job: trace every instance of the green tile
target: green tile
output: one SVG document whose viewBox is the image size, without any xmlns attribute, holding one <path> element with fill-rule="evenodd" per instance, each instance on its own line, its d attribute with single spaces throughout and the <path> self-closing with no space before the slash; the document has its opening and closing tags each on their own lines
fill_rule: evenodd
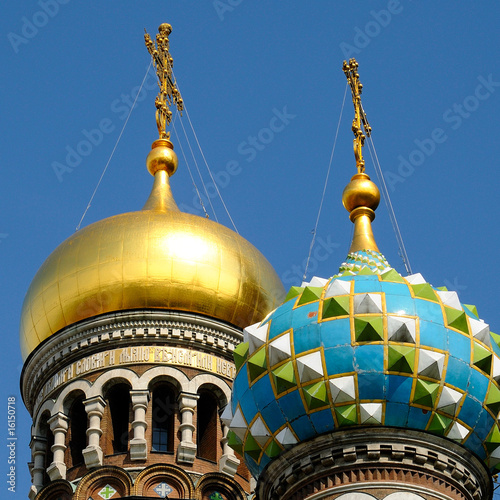
<svg viewBox="0 0 500 500">
<path fill-rule="evenodd" d="M 413 403 L 432 408 L 435 402 L 439 388 L 439 384 L 423 380 L 417 379 L 415 391 L 413 399 Z"/>
<path fill-rule="evenodd" d="M 261 348 L 249 358 L 248 357 L 247 363 L 248 371 L 251 381 L 255 380 L 258 377 L 267 370 L 267 365 L 265 348 Z"/>
<path fill-rule="evenodd" d="M 426 299 L 433 301 L 438 302 L 437 296 L 431 285 L 427 283 L 420 284 L 410 285 L 413 290 L 415 297 Z"/>
<path fill-rule="evenodd" d="M 264 451 L 265 454 L 271 458 L 273 458 L 280 454 L 283 450 L 277 442 L 273 439 L 269 445 L 268 445 Z"/>
<path fill-rule="evenodd" d="M 436 413 L 433 417 L 428 428 L 428 431 L 439 435 L 443 435 L 453 420 L 449 418 Z"/>
<path fill-rule="evenodd" d="M 357 274 L 361 276 L 366 275 L 373 275 L 377 274 L 369 267 L 366 266 L 362 268 Z"/>
<path fill-rule="evenodd" d="M 479 319 L 479 318 L 476 306 L 474 305 L 466 304 L 462 304 L 462 306 L 466 307 L 472 314 L 476 316 L 477 319 Z"/>
<path fill-rule="evenodd" d="M 248 356 L 249 348 L 249 343 L 247 342 L 243 342 L 237 346 L 233 352 L 233 357 L 236 367 L 237 370 L 241 369 L 240 368 L 246 360 Z"/>
<path fill-rule="evenodd" d="M 287 294 L 285 298 L 285 302 L 291 299 L 296 297 L 301 294 L 304 289 L 305 288 L 294 286 L 292 287 L 291 287 Z"/>
<path fill-rule="evenodd" d="M 357 424 L 357 409 L 355 404 L 351 405 L 348 405 L 335 408 L 335 413 L 340 427 L 350 425 Z"/>
<path fill-rule="evenodd" d="M 390 345 L 388 348 L 388 370 L 394 372 L 409 373 L 413 373 L 415 364 L 415 348 L 409 346 L 397 345 Z"/>
<path fill-rule="evenodd" d="M 349 295 L 343 296 L 332 297 L 328 299 L 323 302 L 323 307 L 322 318 L 324 319 L 329 318 L 349 315 L 349 306 L 350 296 Z"/>
<path fill-rule="evenodd" d="M 485 403 L 486 407 L 496 415 L 498 415 L 500 408 L 500 391 L 493 382 L 490 385 L 490 389 Z"/>
<path fill-rule="evenodd" d="M 382 316 L 357 316 L 354 318 L 355 334 L 355 340 L 358 342 L 362 342 L 379 341 L 383 340 L 383 320 Z"/>
<path fill-rule="evenodd" d="M 321 287 L 311 287 L 307 286 L 302 293 L 301 297 L 298 301 L 297 305 L 301 305 L 309 303 L 314 301 L 319 300 L 320 297 L 323 290 L 323 288 Z"/>
<path fill-rule="evenodd" d="M 464 333 L 469 334 L 469 330 L 466 317 L 466 312 L 452 308 L 446 306 L 444 307 L 448 326 L 454 328 L 463 332 Z"/>
<path fill-rule="evenodd" d="M 328 405 L 329 403 L 326 385 L 325 381 L 321 381 L 314 384 L 304 387 L 303 388 L 304 397 L 309 410 L 320 408 Z"/>
<path fill-rule="evenodd" d="M 229 430 L 227 435 L 228 441 L 228 445 L 235 451 L 242 456 L 243 452 L 243 443 L 233 431 Z"/>
<path fill-rule="evenodd" d="M 382 274 L 381 275 L 381 280 L 384 281 L 394 282 L 405 283 L 405 281 L 401 275 L 394 269 L 390 269 L 390 270 Z"/>
<path fill-rule="evenodd" d="M 252 458 L 256 461 L 257 461 L 258 463 L 261 452 L 261 448 L 257 442 L 250 433 L 247 433 L 247 435 L 244 446 L 244 453 L 246 453 Z"/>
<path fill-rule="evenodd" d="M 492 359 L 492 352 L 482 346 L 476 342 L 473 342 L 474 346 L 473 357 L 473 364 L 484 372 L 489 375 L 491 373 Z"/>
<path fill-rule="evenodd" d="M 288 390 L 293 387 L 296 387 L 297 385 L 295 374 L 292 361 L 288 361 L 288 362 L 275 369 L 271 371 L 273 378 L 277 393 L 280 394 Z"/>
</svg>

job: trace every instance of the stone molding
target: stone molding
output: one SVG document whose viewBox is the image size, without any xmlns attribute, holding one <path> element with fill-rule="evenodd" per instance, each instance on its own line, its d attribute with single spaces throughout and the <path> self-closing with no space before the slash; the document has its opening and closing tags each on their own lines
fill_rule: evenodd
<svg viewBox="0 0 500 500">
<path fill-rule="evenodd" d="M 30 413 L 33 411 L 34 396 L 48 379 L 57 372 L 62 363 L 68 364 L 90 355 L 106 349 L 139 345 L 145 341 L 154 342 L 159 346 L 176 346 L 180 344 L 186 349 L 201 348 L 205 352 L 228 359 L 232 362 L 232 353 L 236 345 L 244 340 L 241 330 L 220 321 L 192 313 L 156 310 L 139 310 L 105 314 L 70 326 L 53 335 L 36 348 L 24 364 L 21 380 L 21 386 L 23 399 Z"/>
<path fill-rule="evenodd" d="M 491 479 L 485 466 L 477 457 L 461 446 L 444 438 L 419 431 L 385 428 L 355 428 L 319 436 L 297 445 L 276 458 L 269 464 L 260 476 L 256 491 L 256 500 L 295 500 L 309 498 L 321 498 L 320 491 L 329 491 L 329 498 L 348 490 L 352 492 L 382 482 L 397 490 L 398 483 L 407 485 L 402 489 L 407 491 L 408 483 L 425 484 L 431 494 L 433 490 L 438 493 L 437 498 L 459 499 L 474 500 L 491 500 L 492 490 Z"/>
</svg>

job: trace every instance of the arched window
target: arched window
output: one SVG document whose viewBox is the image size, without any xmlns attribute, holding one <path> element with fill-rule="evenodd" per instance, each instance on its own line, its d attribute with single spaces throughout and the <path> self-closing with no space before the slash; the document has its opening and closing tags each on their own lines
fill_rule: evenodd
<svg viewBox="0 0 500 500">
<path fill-rule="evenodd" d="M 111 387 L 107 393 L 105 398 L 109 407 L 109 411 L 111 420 L 111 425 L 107 428 L 112 431 L 111 441 L 112 445 L 112 453 L 124 453 L 128 451 L 129 429 L 129 425 L 131 409 L 130 389 L 128 385 L 123 383 L 119 383 Z"/>
<path fill-rule="evenodd" d="M 82 452 L 86 445 L 87 415 L 83 402 L 84 397 L 79 397 L 72 402 L 69 412 L 69 430 L 68 434 L 69 440 L 69 448 L 71 459 L 71 466 L 83 464 L 84 460 L 83 454 Z"/>
<path fill-rule="evenodd" d="M 53 456 L 52 447 L 54 443 L 54 439 L 53 434 L 48 423 L 51 414 L 47 413 L 42 415 L 40 423 L 40 436 L 46 440 L 45 452 L 44 459 L 44 468 L 45 470 L 43 484 L 47 484 L 51 481 L 46 471 L 50 465 L 53 461 Z"/>
<path fill-rule="evenodd" d="M 218 429 L 219 425 L 218 408 L 217 402 L 212 393 L 206 390 L 202 390 L 199 394 L 199 398 L 197 404 L 197 424 L 196 428 L 197 444 L 197 451 L 198 457 L 216 462 L 218 453 L 219 443 Z"/>
<path fill-rule="evenodd" d="M 162 384 L 155 387 L 153 391 L 152 418 L 152 450 L 160 452 L 174 452 L 174 421 L 176 404 L 175 403 L 175 394 L 173 388 L 167 384 Z"/>
</svg>

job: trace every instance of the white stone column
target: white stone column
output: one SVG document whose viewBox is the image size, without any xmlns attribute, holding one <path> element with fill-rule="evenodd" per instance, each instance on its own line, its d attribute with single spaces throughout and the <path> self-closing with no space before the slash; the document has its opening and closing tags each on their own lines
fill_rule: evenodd
<svg viewBox="0 0 500 500">
<path fill-rule="evenodd" d="M 43 486 L 43 482 L 45 470 L 45 459 L 47 451 L 47 439 L 42 437 L 33 436 L 30 443 L 33 465 L 31 469 L 32 477 L 32 485 L 28 495 L 31 500 L 33 500 Z"/>
<path fill-rule="evenodd" d="M 196 456 L 197 447 L 193 440 L 193 434 L 195 427 L 193 424 L 193 415 L 197 405 L 198 395 L 189 393 L 182 392 L 179 396 L 179 407 L 181 414 L 181 423 L 180 427 L 181 433 L 181 442 L 178 448 L 177 461 L 183 463 L 193 463 Z"/>
<path fill-rule="evenodd" d="M 103 465 L 103 454 L 102 449 L 100 446 L 100 436 L 102 435 L 101 422 L 106 404 L 105 400 L 100 396 L 96 396 L 83 401 L 88 418 L 88 427 L 86 432 L 88 441 L 88 445 L 82 452 L 84 458 L 85 464 L 88 469 L 97 467 Z"/>
<path fill-rule="evenodd" d="M 68 428 L 68 417 L 60 412 L 51 417 L 48 421 L 49 425 L 54 437 L 54 443 L 51 449 L 53 453 L 53 460 L 47 470 L 48 475 L 52 481 L 59 479 L 66 479 L 66 465 L 64 461 L 66 448 L 65 441 L 66 435 Z"/>
<path fill-rule="evenodd" d="M 227 474 L 231 476 L 234 476 L 241 461 L 236 457 L 232 448 L 228 444 L 228 440 L 227 436 L 229 429 L 223 422 L 222 424 L 223 437 L 221 441 L 223 448 L 223 454 L 219 462 L 219 471 Z"/>
<path fill-rule="evenodd" d="M 130 456 L 131 460 L 147 460 L 147 442 L 145 436 L 145 432 L 147 428 L 146 415 L 149 399 L 149 391 L 145 390 L 131 390 L 130 393 L 134 418 L 132 423 L 133 431 L 133 437 L 130 442 Z"/>
</svg>

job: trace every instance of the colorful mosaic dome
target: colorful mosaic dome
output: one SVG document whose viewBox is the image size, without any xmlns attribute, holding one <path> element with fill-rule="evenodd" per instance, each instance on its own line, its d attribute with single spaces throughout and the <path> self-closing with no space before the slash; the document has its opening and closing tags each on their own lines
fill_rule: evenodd
<svg viewBox="0 0 500 500">
<path fill-rule="evenodd" d="M 373 251 L 359 251 L 350 253 L 339 274 L 327 280 L 318 278 L 290 290 L 284 303 L 261 322 L 245 329 L 245 342 L 236 347 L 235 358 L 238 370 L 233 389 L 233 398 L 223 417 L 230 427 L 229 443 L 243 458 L 256 477 L 269 462 L 287 448 L 321 434 L 352 426 L 385 426 L 427 431 L 458 442 L 479 456 L 493 472 L 500 469 L 500 431 L 497 419 L 500 409 L 500 349 L 497 344 L 498 338 L 478 316 L 475 306 L 461 304 L 456 293 L 432 286 L 419 274 L 403 277 L 389 266 L 381 253 Z"/>
</svg>

